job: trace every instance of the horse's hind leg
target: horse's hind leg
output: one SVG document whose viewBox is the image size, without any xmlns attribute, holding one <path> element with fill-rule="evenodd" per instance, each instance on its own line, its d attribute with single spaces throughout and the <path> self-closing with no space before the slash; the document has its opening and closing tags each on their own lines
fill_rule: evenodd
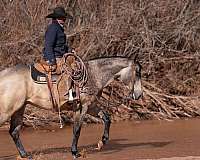
<svg viewBox="0 0 200 160">
<path fill-rule="evenodd" d="M 100 110 L 98 114 L 99 117 L 103 120 L 104 124 L 104 132 L 102 137 L 102 141 L 104 145 L 105 144 L 108 142 L 109 138 L 109 134 L 111 121 L 110 116 L 107 111 Z"/>
<path fill-rule="evenodd" d="M 13 139 L 19 153 L 22 158 L 28 158 L 30 160 L 33 158 L 29 157 L 28 156 L 28 155 L 23 146 L 19 137 L 19 132 L 22 127 L 23 123 L 23 116 L 25 108 L 26 107 L 22 107 L 11 116 L 10 127 L 10 128 L 9 132 L 12 138 Z"/>
<path fill-rule="evenodd" d="M 9 118 L 10 117 L 6 114 L 0 113 L 0 126 L 4 124 Z"/>
</svg>

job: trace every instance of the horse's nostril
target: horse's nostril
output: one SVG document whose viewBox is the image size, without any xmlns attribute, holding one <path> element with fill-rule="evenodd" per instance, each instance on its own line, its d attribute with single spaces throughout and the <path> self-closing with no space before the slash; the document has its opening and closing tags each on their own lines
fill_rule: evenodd
<svg viewBox="0 0 200 160">
<path fill-rule="evenodd" d="M 134 93 L 132 93 L 132 97 L 134 101 L 136 98 Z"/>
</svg>

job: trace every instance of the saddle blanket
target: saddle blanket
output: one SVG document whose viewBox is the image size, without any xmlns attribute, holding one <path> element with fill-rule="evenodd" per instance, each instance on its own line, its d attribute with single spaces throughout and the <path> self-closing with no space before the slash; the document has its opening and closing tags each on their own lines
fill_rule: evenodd
<svg viewBox="0 0 200 160">
<path fill-rule="evenodd" d="M 30 66 L 30 68 L 31 76 L 34 81 L 35 82 L 41 84 L 46 84 L 47 82 L 47 75 L 39 71 L 35 68 L 33 64 Z M 56 83 L 57 80 L 59 75 L 52 75 L 52 82 L 55 83 Z"/>
</svg>

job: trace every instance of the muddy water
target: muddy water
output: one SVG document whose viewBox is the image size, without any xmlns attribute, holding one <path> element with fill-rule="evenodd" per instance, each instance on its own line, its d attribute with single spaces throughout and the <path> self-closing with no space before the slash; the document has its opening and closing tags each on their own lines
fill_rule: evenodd
<svg viewBox="0 0 200 160">
<path fill-rule="evenodd" d="M 98 140 L 101 136 L 103 128 L 103 125 L 87 125 L 83 127 L 79 143 L 80 148 L 86 148 L 86 160 L 123 160 L 146 159 L 164 159 L 162 160 L 172 159 L 176 160 L 181 159 L 186 160 L 193 159 L 200 159 L 200 119 L 193 119 L 191 120 L 179 120 L 170 122 L 164 121 L 154 121 L 132 122 L 123 122 L 112 124 L 110 142 L 102 151 L 97 151 L 94 149 Z M 26 149 L 33 154 L 36 160 L 62 160 L 71 159 L 70 149 L 72 128 L 70 127 L 66 127 L 62 129 L 57 128 L 53 130 L 34 130 L 26 129 L 21 132 L 21 137 Z M 9 137 L 7 129 L 0 129 L 0 160 L 16 160 L 17 152 L 11 138 Z"/>
</svg>

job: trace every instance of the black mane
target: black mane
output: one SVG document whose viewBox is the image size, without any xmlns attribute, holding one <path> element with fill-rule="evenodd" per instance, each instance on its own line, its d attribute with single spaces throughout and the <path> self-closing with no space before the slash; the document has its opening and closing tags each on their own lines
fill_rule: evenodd
<svg viewBox="0 0 200 160">
<path fill-rule="evenodd" d="M 102 57 L 97 57 L 87 60 L 88 61 L 96 60 L 105 59 L 115 59 L 120 58 L 124 59 L 133 60 L 129 57 L 119 56 L 106 56 Z"/>
</svg>

